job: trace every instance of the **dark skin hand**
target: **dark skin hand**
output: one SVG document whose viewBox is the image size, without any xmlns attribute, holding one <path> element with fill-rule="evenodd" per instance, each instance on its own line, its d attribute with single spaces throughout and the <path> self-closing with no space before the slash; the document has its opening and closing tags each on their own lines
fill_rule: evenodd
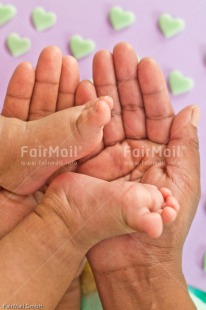
<svg viewBox="0 0 206 310">
<path fill-rule="evenodd" d="M 93 64 L 94 86 L 86 80 L 78 86 L 76 102 L 80 104 L 97 96 L 110 95 L 114 101 L 113 116 L 111 122 L 104 129 L 104 142 L 93 156 L 79 165 L 78 172 L 111 181 L 134 180 L 138 182 L 152 184 L 158 187 L 168 187 L 179 201 L 181 208 L 176 221 L 165 228 L 162 236 L 156 240 L 152 240 L 142 233 L 137 233 L 110 239 L 102 242 L 91 249 L 87 256 L 94 272 L 104 307 L 109 309 L 106 286 L 112 288 L 108 285 L 113 277 L 117 276 L 116 283 L 113 288 L 113 296 L 121 290 L 117 283 L 127 278 L 127 273 L 134 271 L 135 277 L 135 283 L 137 287 L 146 285 L 145 290 L 153 289 L 151 283 L 157 274 L 165 280 L 165 284 L 168 277 L 172 286 L 176 286 L 186 292 L 186 287 L 181 268 L 181 260 L 182 248 L 196 211 L 200 195 L 200 176 L 197 125 L 199 118 L 199 112 L 196 106 L 188 106 L 176 115 L 172 107 L 164 77 L 159 67 L 152 59 L 146 58 L 138 62 L 135 51 L 128 45 L 124 43 L 120 43 L 114 48 L 113 55 L 106 51 L 100 51 L 95 55 Z M 157 148 L 170 150 L 170 154 L 175 150 L 174 155 L 168 157 L 167 153 L 152 155 L 151 150 Z M 144 309 L 149 309 L 153 302 L 151 293 L 145 299 Z M 147 154 L 142 156 L 142 148 L 149 150 Z M 193 306 L 188 298 L 189 307 L 193 310 Z"/>
<path fill-rule="evenodd" d="M 76 104 L 81 104 L 100 95 L 109 95 L 113 97 L 115 104 L 112 121 L 105 127 L 104 140 L 92 158 L 87 158 L 82 161 L 78 169 L 81 172 L 108 180 L 124 181 L 128 179 L 146 183 L 154 184 L 159 187 L 166 186 L 170 188 L 175 196 L 180 201 L 181 209 L 178 220 L 166 229 L 162 237 L 152 241 L 143 234 L 138 234 L 110 239 L 99 244 L 90 251 L 88 257 L 93 268 L 104 306 L 107 295 L 104 290 L 111 278 L 106 279 L 106 274 L 118 275 L 115 286 L 117 290 L 117 281 L 127 279 L 128 273 L 121 270 L 137 270 L 142 280 L 136 285 L 149 287 L 148 279 L 144 278 L 146 274 L 150 278 L 160 274 L 165 278 L 165 269 L 167 275 L 181 272 L 181 250 L 195 212 L 199 195 L 199 155 L 197 151 L 197 144 L 196 127 L 191 122 L 191 113 L 194 107 L 190 107 L 175 116 L 169 101 L 163 77 L 157 65 L 152 61 L 148 59 L 141 61 L 137 68 L 136 54 L 126 44 L 121 44 L 116 47 L 112 56 L 106 51 L 100 52 L 95 56 L 94 65 L 94 80 L 96 89 L 88 82 L 84 82 L 79 85 L 76 95 Z M 164 158 L 156 156 L 155 158 L 145 158 L 142 165 L 138 164 L 143 158 L 132 157 L 128 145 L 133 150 L 145 148 L 150 149 L 154 146 L 171 148 L 183 144 L 185 149 L 179 164 L 174 165 L 174 157 L 170 161 L 167 157 L 164 165 L 158 165 Z M 11 229 L 29 213 L 28 203 L 33 211 L 36 205 L 36 201 L 41 198 L 41 191 L 34 196 L 26 197 L 10 196 L 9 203 L 18 205 L 12 217 L 8 216 L 10 207 L 4 208 L 8 226 Z M 46 103 L 49 110 L 43 111 L 42 117 L 54 112 L 60 107 L 52 101 L 52 107 Z M 70 94 L 71 90 L 67 90 L 68 96 L 62 92 L 62 106 L 70 102 L 68 97 L 74 98 L 74 91 Z M 115 74 L 119 81 L 118 92 L 116 83 Z M 3 193 L 2 199 L 8 198 L 8 193 Z M 43 107 L 34 106 L 40 113 Z M 27 209 L 19 207 L 23 204 L 27 205 Z M 147 297 L 148 304 L 153 302 Z M 40 117 L 38 113 L 34 112 L 35 116 Z M 9 109 L 9 105 L 7 100 L 7 112 Z M 16 114 L 20 110 L 17 105 Z M 78 309 L 78 305 L 74 305 L 74 309 Z M 30 102 L 26 99 L 25 106 Z M 28 120 L 28 114 L 23 118 Z M 73 299 L 77 300 L 78 293 Z M 163 263 L 159 269 L 159 262 Z M 58 87 L 52 89 L 56 92 Z M 114 291 L 114 304 L 116 303 Z M 126 159 L 124 154 L 126 148 Z M 26 98 L 32 95 L 27 94 Z M 113 64 L 114 59 L 115 69 Z"/>
</svg>

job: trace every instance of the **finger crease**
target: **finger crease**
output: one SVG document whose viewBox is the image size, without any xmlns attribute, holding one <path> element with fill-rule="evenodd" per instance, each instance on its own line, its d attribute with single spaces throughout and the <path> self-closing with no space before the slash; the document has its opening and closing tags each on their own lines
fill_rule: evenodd
<svg viewBox="0 0 206 310">
<path fill-rule="evenodd" d="M 59 82 L 47 81 L 45 81 L 35 80 L 35 83 L 43 84 L 44 85 L 48 85 L 46 86 L 50 85 L 54 85 L 53 86 L 59 85 Z"/>
<path fill-rule="evenodd" d="M 136 77 L 130 78 L 132 77 L 128 78 L 122 79 L 117 79 L 118 83 L 122 83 L 134 81 L 138 81 Z"/>
<path fill-rule="evenodd" d="M 129 104 L 122 105 L 122 109 L 125 111 L 131 111 L 131 112 L 139 110 L 144 111 L 145 111 L 144 107 L 142 106 L 136 105 L 138 104 L 131 104 L 133 103 Z"/>
<path fill-rule="evenodd" d="M 109 87 L 110 86 L 117 88 L 117 84 L 115 83 L 106 83 L 101 85 L 97 85 L 94 83 L 95 88 Z"/>
<path fill-rule="evenodd" d="M 142 92 L 143 96 L 151 96 L 158 95 L 162 93 L 167 91 L 166 88 L 163 88 L 161 89 L 149 92 Z"/>
<path fill-rule="evenodd" d="M 161 115 L 151 116 L 146 115 L 146 119 L 149 120 L 158 120 L 156 121 L 160 120 L 169 119 L 174 117 L 174 116 L 173 112 L 172 114 L 170 114 L 166 116 Z"/>
<path fill-rule="evenodd" d="M 59 94 L 62 95 L 69 95 L 74 97 L 75 93 L 74 95 L 74 92 L 69 92 L 59 91 Z"/>
<path fill-rule="evenodd" d="M 7 98 L 8 97 L 12 99 L 25 100 L 30 100 L 31 98 L 31 97 L 17 96 L 11 94 L 7 94 Z"/>
</svg>

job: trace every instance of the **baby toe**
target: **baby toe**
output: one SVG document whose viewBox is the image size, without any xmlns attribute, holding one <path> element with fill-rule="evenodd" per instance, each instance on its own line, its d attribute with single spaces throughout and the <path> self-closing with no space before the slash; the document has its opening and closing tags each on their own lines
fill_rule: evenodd
<svg viewBox="0 0 206 310">
<path fill-rule="evenodd" d="M 153 213 L 148 213 L 142 216 L 139 220 L 139 229 L 144 232 L 149 236 L 152 238 L 159 238 L 163 231 L 163 222 L 160 214 L 159 214 L 155 212 L 151 212 Z"/>
<path fill-rule="evenodd" d="M 172 192 L 167 188 L 161 188 L 159 189 L 162 194 L 164 199 L 168 198 L 168 197 L 172 196 Z"/>
<path fill-rule="evenodd" d="M 164 224 L 168 224 L 172 222 L 176 219 L 177 215 L 177 211 L 171 207 L 170 206 L 166 206 L 162 211 L 161 215 L 162 217 L 163 222 Z"/>
<path fill-rule="evenodd" d="M 169 206 L 178 212 L 180 208 L 178 200 L 175 198 L 175 197 L 171 196 L 167 198 L 165 202 L 165 206 Z"/>
</svg>

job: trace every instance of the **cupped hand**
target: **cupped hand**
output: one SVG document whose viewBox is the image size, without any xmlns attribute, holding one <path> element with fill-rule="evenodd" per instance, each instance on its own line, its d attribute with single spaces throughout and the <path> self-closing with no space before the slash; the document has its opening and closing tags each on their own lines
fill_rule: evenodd
<svg viewBox="0 0 206 310">
<path fill-rule="evenodd" d="M 87 81 L 80 82 L 76 95 L 76 104 L 82 104 L 87 100 L 98 96 L 109 95 L 114 99 L 114 108 L 112 112 L 112 119 L 104 130 L 104 142 L 98 150 L 92 156 L 81 162 L 78 168 L 78 172 L 110 181 L 114 180 L 121 182 L 128 180 L 155 185 L 159 188 L 168 187 L 180 203 L 180 210 L 177 220 L 165 228 L 162 236 L 156 240 L 152 240 L 142 233 L 138 233 L 123 236 L 104 241 L 94 247 L 88 254 L 89 261 L 95 273 L 99 274 L 110 273 L 134 267 L 146 268 L 164 262 L 174 261 L 181 265 L 181 258 L 182 248 L 197 208 L 200 192 L 200 177 L 197 126 L 199 119 L 198 106 L 188 106 L 176 115 L 172 107 L 163 73 L 155 61 L 149 58 L 142 59 L 139 63 L 135 52 L 128 44 L 120 43 L 114 48 L 113 55 L 107 51 L 100 51 L 95 55 L 93 65 L 94 85 Z"/>
<path fill-rule="evenodd" d="M 39 119 L 56 112 L 74 106 L 74 100 L 76 88 L 79 82 L 79 76 L 78 65 L 74 58 L 67 56 L 62 57 L 60 50 L 55 47 L 47 47 L 42 51 L 35 71 L 30 63 L 22 63 L 18 66 L 13 74 L 9 84 L 2 112 L 2 116 L 16 118 L 25 121 L 29 121 Z M 0 192 L 0 239 L 7 235 L 9 232 L 31 213 L 42 200 L 44 196 L 44 187 L 42 189 L 28 196 L 22 196 L 14 194 L 3 189 Z M 76 278 L 60 303 L 57 309 L 61 309 L 70 304 L 71 309 L 75 309 L 79 307 L 80 303 L 80 287 L 78 278 L 83 266 L 82 264 L 80 272 L 76 276 Z M 66 167 L 61 171 L 71 171 L 76 167 L 71 165 L 70 167 Z M 26 178 L 23 182 L 27 182 Z"/>
</svg>

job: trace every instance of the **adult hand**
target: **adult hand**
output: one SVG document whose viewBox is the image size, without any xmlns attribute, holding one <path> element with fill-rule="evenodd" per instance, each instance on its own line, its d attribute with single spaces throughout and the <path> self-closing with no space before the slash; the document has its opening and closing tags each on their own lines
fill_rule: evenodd
<svg viewBox="0 0 206 310">
<path fill-rule="evenodd" d="M 48 47 L 43 50 L 39 58 L 36 70 L 35 72 L 31 64 L 27 63 L 21 63 L 16 69 L 10 81 L 5 100 L 2 115 L 6 117 L 12 117 L 26 121 L 39 119 L 53 113 L 73 106 L 76 88 L 79 82 L 79 78 L 78 65 L 74 58 L 68 56 L 62 57 L 61 53 L 57 47 Z M 0 190 L 0 240 L 4 237 L 30 214 L 34 211 L 37 206 L 42 200 L 44 196 L 44 191 L 43 189 L 29 196 L 22 196 L 14 194 L 3 189 Z M 78 309 L 80 306 L 80 295 L 79 274 L 83 266 L 81 268 L 77 274 L 72 284 L 58 306 L 58 310 L 64 309 L 64 307 L 70 305 L 70 309 Z M 24 182 L 28 182 L 26 178 Z"/>
<path fill-rule="evenodd" d="M 120 182 L 128 180 L 156 185 L 158 187 L 168 187 L 179 201 L 181 209 L 177 219 L 174 223 L 165 228 L 162 236 L 156 240 L 152 240 L 142 233 L 137 233 L 114 238 L 102 242 L 94 247 L 87 256 L 94 272 L 100 294 L 105 309 L 111 309 L 111 301 L 113 309 L 119 309 L 120 305 L 127 305 L 127 309 L 150 309 L 151 305 L 156 306 L 157 309 L 174 309 L 174 303 L 177 309 L 193 309 L 193 305 L 189 299 L 185 282 L 181 267 L 182 248 L 197 208 L 200 194 L 200 177 L 197 126 L 199 119 L 199 112 L 196 106 L 188 106 L 176 115 L 171 105 L 164 77 L 159 67 L 154 60 L 148 58 L 141 60 L 139 64 L 134 50 L 128 44 L 122 43 L 116 46 L 112 55 L 107 51 L 100 51 L 95 55 L 93 66 L 95 87 L 87 81 L 82 82 L 77 89 L 76 102 L 80 104 L 97 96 L 110 95 L 114 101 L 114 107 L 112 120 L 104 129 L 104 143 L 99 151 L 79 166 L 78 172 L 108 180 L 116 180 Z M 159 149 L 159 154 L 151 151 Z"/>
<path fill-rule="evenodd" d="M 57 177 L 48 188 L 42 201 L 31 214 L 1 240 L 0 245 L 0 284 L 1 288 L 0 295 L 0 304 L 4 304 L 4 309 L 9 304 L 34 304 L 42 304 L 45 309 L 54 309 L 57 305 L 67 288 L 76 277 L 86 253 L 96 244 L 103 240 L 116 236 L 137 231 L 143 228 L 150 235 L 153 231 L 147 223 L 153 218 L 159 232 L 158 225 L 161 225 L 159 212 L 162 210 L 164 201 L 171 206 L 171 210 L 177 209 L 178 205 L 167 189 L 158 190 L 155 186 L 138 184 L 134 182 L 112 183 L 86 176 L 73 173 L 65 173 Z M 128 200 L 133 202 L 133 208 L 128 204 Z M 110 197 L 106 202 L 105 197 Z"/>
</svg>

